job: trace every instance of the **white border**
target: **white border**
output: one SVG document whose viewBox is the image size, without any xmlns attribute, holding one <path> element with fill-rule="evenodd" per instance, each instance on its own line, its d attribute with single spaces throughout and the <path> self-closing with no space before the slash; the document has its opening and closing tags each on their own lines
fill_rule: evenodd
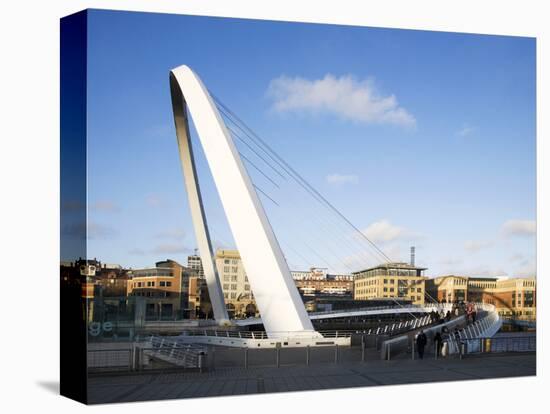
<svg viewBox="0 0 550 414">
<path fill-rule="evenodd" d="M 54 394 L 39 383 L 56 381 L 58 377 L 58 215 L 59 153 L 58 149 L 59 107 L 59 18 L 87 7 L 286 20 L 354 24 L 361 25 L 532 36 L 537 36 L 538 172 L 538 305 L 539 328 L 538 377 L 534 378 L 363 388 L 317 392 L 186 400 L 104 406 L 86 408 L 87 412 L 150 412 L 155 409 L 183 409 L 198 412 L 240 412 L 251 407 L 262 407 L 263 411 L 272 412 L 291 409 L 312 412 L 338 411 L 349 409 L 373 412 L 443 411 L 447 413 L 468 411 L 487 412 L 523 412 L 544 404 L 544 392 L 548 390 L 548 358 L 543 350 L 547 334 L 543 328 L 548 312 L 544 304 L 549 266 L 543 252 L 548 251 L 549 204 L 548 164 L 549 144 L 540 137 L 548 136 L 548 120 L 541 115 L 550 113 L 548 102 L 550 36 L 548 30 L 548 14 L 543 1 L 420 1 L 365 2 L 342 0 L 329 2 L 285 0 L 271 1 L 138 0 L 98 1 L 60 0 L 52 2 L 22 0 L 2 3 L 0 15 L 1 66 L 0 93 L 2 118 L 0 124 L 0 170 L 2 196 L 0 220 L 2 270 L 0 310 L 2 332 L 1 351 L 2 405 L 5 412 L 46 410 L 59 413 L 84 411 L 84 407 Z"/>
</svg>

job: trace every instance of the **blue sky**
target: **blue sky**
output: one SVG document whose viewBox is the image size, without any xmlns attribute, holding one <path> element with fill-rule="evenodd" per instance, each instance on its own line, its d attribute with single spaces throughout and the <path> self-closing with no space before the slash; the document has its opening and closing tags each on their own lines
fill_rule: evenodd
<svg viewBox="0 0 550 414">
<path fill-rule="evenodd" d="M 88 117 L 89 255 L 105 262 L 135 267 L 147 266 L 168 257 L 183 262 L 195 245 L 175 140 L 168 84 L 169 70 L 184 63 L 191 67 L 206 85 L 393 260 L 408 260 L 408 246 L 417 245 L 417 262 L 429 268 L 427 274 L 535 275 L 535 39 L 526 38 L 321 25 L 137 13 L 92 11 L 89 18 Z M 355 236 L 341 229 L 347 244 L 339 243 L 329 229 L 302 222 L 310 212 L 310 203 L 291 188 L 273 189 L 250 169 L 253 181 L 282 203 L 280 208 L 261 198 L 292 269 L 319 265 L 343 272 L 375 264 L 364 259 Z M 232 240 L 203 155 L 197 150 L 197 163 L 215 245 L 231 247 Z M 295 210 L 297 219 L 289 220 L 288 211 Z M 349 240 L 357 250 L 347 249 Z"/>
</svg>

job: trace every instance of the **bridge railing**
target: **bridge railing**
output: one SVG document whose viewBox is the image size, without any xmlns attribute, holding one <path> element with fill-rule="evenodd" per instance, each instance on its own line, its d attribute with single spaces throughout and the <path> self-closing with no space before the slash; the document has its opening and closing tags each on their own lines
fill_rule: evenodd
<svg viewBox="0 0 550 414">
<path fill-rule="evenodd" d="M 430 316 L 426 315 L 419 318 L 391 323 L 383 324 L 363 330 L 323 330 L 317 331 L 325 338 L 347 338 L 357 334 L 374 335 L 386 335 L 390 336 L 428 325 L 430 322 Z M 201 336 L 225 338 L 256 339 L 269 339 L 268 333 L 264 331 L 246 331 L 232 330 L 204 329 L 200 330 L 195 329 L 191 330 L 186 330 L 182 332 L 181 336 Z M 282 338 L 295 336 L 296 332 L 283 331 L 285 332 L 270 332 L 271 337 Z M 311 338 L 316 337 L 317 333 L 311 333 Z M 303 337 L 308 337 L 307 334 L 299 334 Z"/>
<path fill-rule="evenodd" d="M 203 336 L 225 338 L 257 339 L 283 338 L 296 336 L 297 333 L 292 331 L 277 331 L 268 333 L 264 331 L 250 331 L 228 330 L 211 329 L 209 330 L 186 330 L 182 332 L 181 336 Z M 337 330 L 335 331 L 328 331 L 312 332 L 311 334 L 303 333 L 298 334 L 303 338 L 318 338 L 318 333 L 320 333 L 327 338 L 345 338 L 350 337 L 353 331 L 341 331 Z"/>
<path fill-rule="evenodd" d="M 466 315 L 462 315 L 442 324 L 435 325 L 424 330 L 429 344 L 434 345 L 435 334 L 439 332 L 443 334 L 441 345 L 447 346 L 445 352 L 452 354 L 461 352 L 461 343 L 465 340 L 494 335 L 500 327 L 501 323 L 499 316 L 494 305 L 481 303 L 475 303 L 477 310 L 480 311 L 479 319 L 471 323 L 466 319 Z M 414 359 L 415 347 L 415 340 L 416 336 L 411 334 L 407 334 L 394 338 L 384 341 L 381 347 L 381 359 L 390 359 L 396 355 L 402 353 L 410 353 Z M 459 329 L 455 332 L 452 332 L 453 329 Z M 437 348 L 436 353 L 441 352 Z M 443 332 L 446 328 L 447 333 Z"/>
<path fill-rule="evenodd" d="M 536 352 L 536 335 L 499 336 L 490 338 L 479 338 L 463 339 L 462 342 L 464 345 L 464 353 L 469 354 L 484 353 L 488 352 L 495 353 L 518 352 Z"/>
<path fill-rule="evenodd" d="M 431 304 L 421 305 L 417 304 L 403 305 L 392 305 L 369 307 L 364 307 L 342 310 L 321 311 L 317 312 L 310 312 L 308 316 L 314 316 L 331 315 L 341 313 L 349 313 L 371 311 L 385 310 L 402 309 L 423 312 L 427 309 L 434 310 L 450 309 L 452 306 L 452 304 L 441 303 L 443 304 Z"/>
</svg>

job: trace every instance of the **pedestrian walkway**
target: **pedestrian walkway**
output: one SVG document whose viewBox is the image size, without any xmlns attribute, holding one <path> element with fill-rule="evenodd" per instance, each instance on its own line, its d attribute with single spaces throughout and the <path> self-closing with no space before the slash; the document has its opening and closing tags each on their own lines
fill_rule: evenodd
<svg viewBox="0 0 550 414">
<path fill-rule="evenodd" d="M 400 360 L 384 361 L 378 360 L 356 363 L 329 364 L 309 367 L 301 366 L 254 368 L 231 368 L 202 373 L 197 372 L 177 373 L 156 373 L 133 375 L 94 377 L 89 380 L 89 403 L 109 403 L 168 399 L 297 391 L 301 391 L 382 385 L 406 384 L 439 381 L 447 381 L 529 376 L 536 374 L 536 354 L 514 354 L 488 355 L 463 359 L 433 360 Z"/>
</svg>

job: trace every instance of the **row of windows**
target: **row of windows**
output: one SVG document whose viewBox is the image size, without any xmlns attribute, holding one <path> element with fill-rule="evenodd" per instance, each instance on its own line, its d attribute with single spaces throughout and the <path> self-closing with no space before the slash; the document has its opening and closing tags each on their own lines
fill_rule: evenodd
<svg viewBox="0 0 550 414">
<path fill-rule="evenodd" d="M 356 284 L 358 286 L 368 286 L 382 284 L 380 283 L 387 284 L 395 284 L 395 279 L 383 279 L 383 283 L 382 280 L 377 278 L 375 279 L 370 278 L 372 279 L 361 280 L 357 281 Z M 401 285 L 414 284 L 418 283 L 421 281 L 402 279 L 398 279 L 398 283 Z"/>
<path fill-rule="evenodd" d="M 234 259 L 230 260 L 231 259 L 225 259 L 224 262 L 224 264 L 231 264 L 235 265 L 238 264 L 238 259 Z"/>
<path fill-rule="evenodd" d="M 134 282 L 134 287 L 140 288 L 143 287 L 154 287 L 156 286 L 156 282 L 154 281 L 148 281 L 146 282 Z M 159 284 L 160 287 L 168 287 L 172 286 L 172 282 L 170 281 L 160 281 Z"/>
<path fill-rule="evenodd" d="M 223 284 L 223 289 L 224 291 L 231 290 L 237 290 L 237 284 L 230 284 L 232 285 L 227 284 Z M 246 284 L 244 286 L 244 290 L 247 291 L 251 290 L 250 289 L 250 285 Z"/>
<path fill-rule="evenodd" d="M 224 266 L 223 271 L 225 273 L 230 273 L 228 272 L 236 273 L 239 271 L 238 266 Z"/>
<path fill-rule="evenodd" d="M 154 292 L 149 291 L 145 292 L 139 291 L 135 291 L 131 293 L 133 296 L 148 297 L 164 297 L 166 298 L 171 296 L 171 292 L 158 292 L 160 291 Z"/>
<path fill-rule="evenodd" d="M 227 282 L 229 281 L 236 282 L 238 280 L 238 276 L 236 275 L 224 275 L 223 278 L 223 280 Z"/>
<path fill-rule="evenodd" d="M 366 296 L 370 295 L 371 296 L 375 296 L 379 295 L 378 289 L 360 289 L 355 292 L 356 297 Z M 398 294 L 399 297 L 404 297 L 410 295 L 411 300 L 421 300 L 422 295 L 415 295 L 411 293 L 407 294 L 407 292 L 401 291 Z M 385 293 L 382 297 L 395 297 L 395 288 L 384 288 L 383 290 Z M 418 293 L 422 293 L 420 289 L 418 289 Z M 390 293 L 394 293 L 393 295 Z"/>
</svg>

